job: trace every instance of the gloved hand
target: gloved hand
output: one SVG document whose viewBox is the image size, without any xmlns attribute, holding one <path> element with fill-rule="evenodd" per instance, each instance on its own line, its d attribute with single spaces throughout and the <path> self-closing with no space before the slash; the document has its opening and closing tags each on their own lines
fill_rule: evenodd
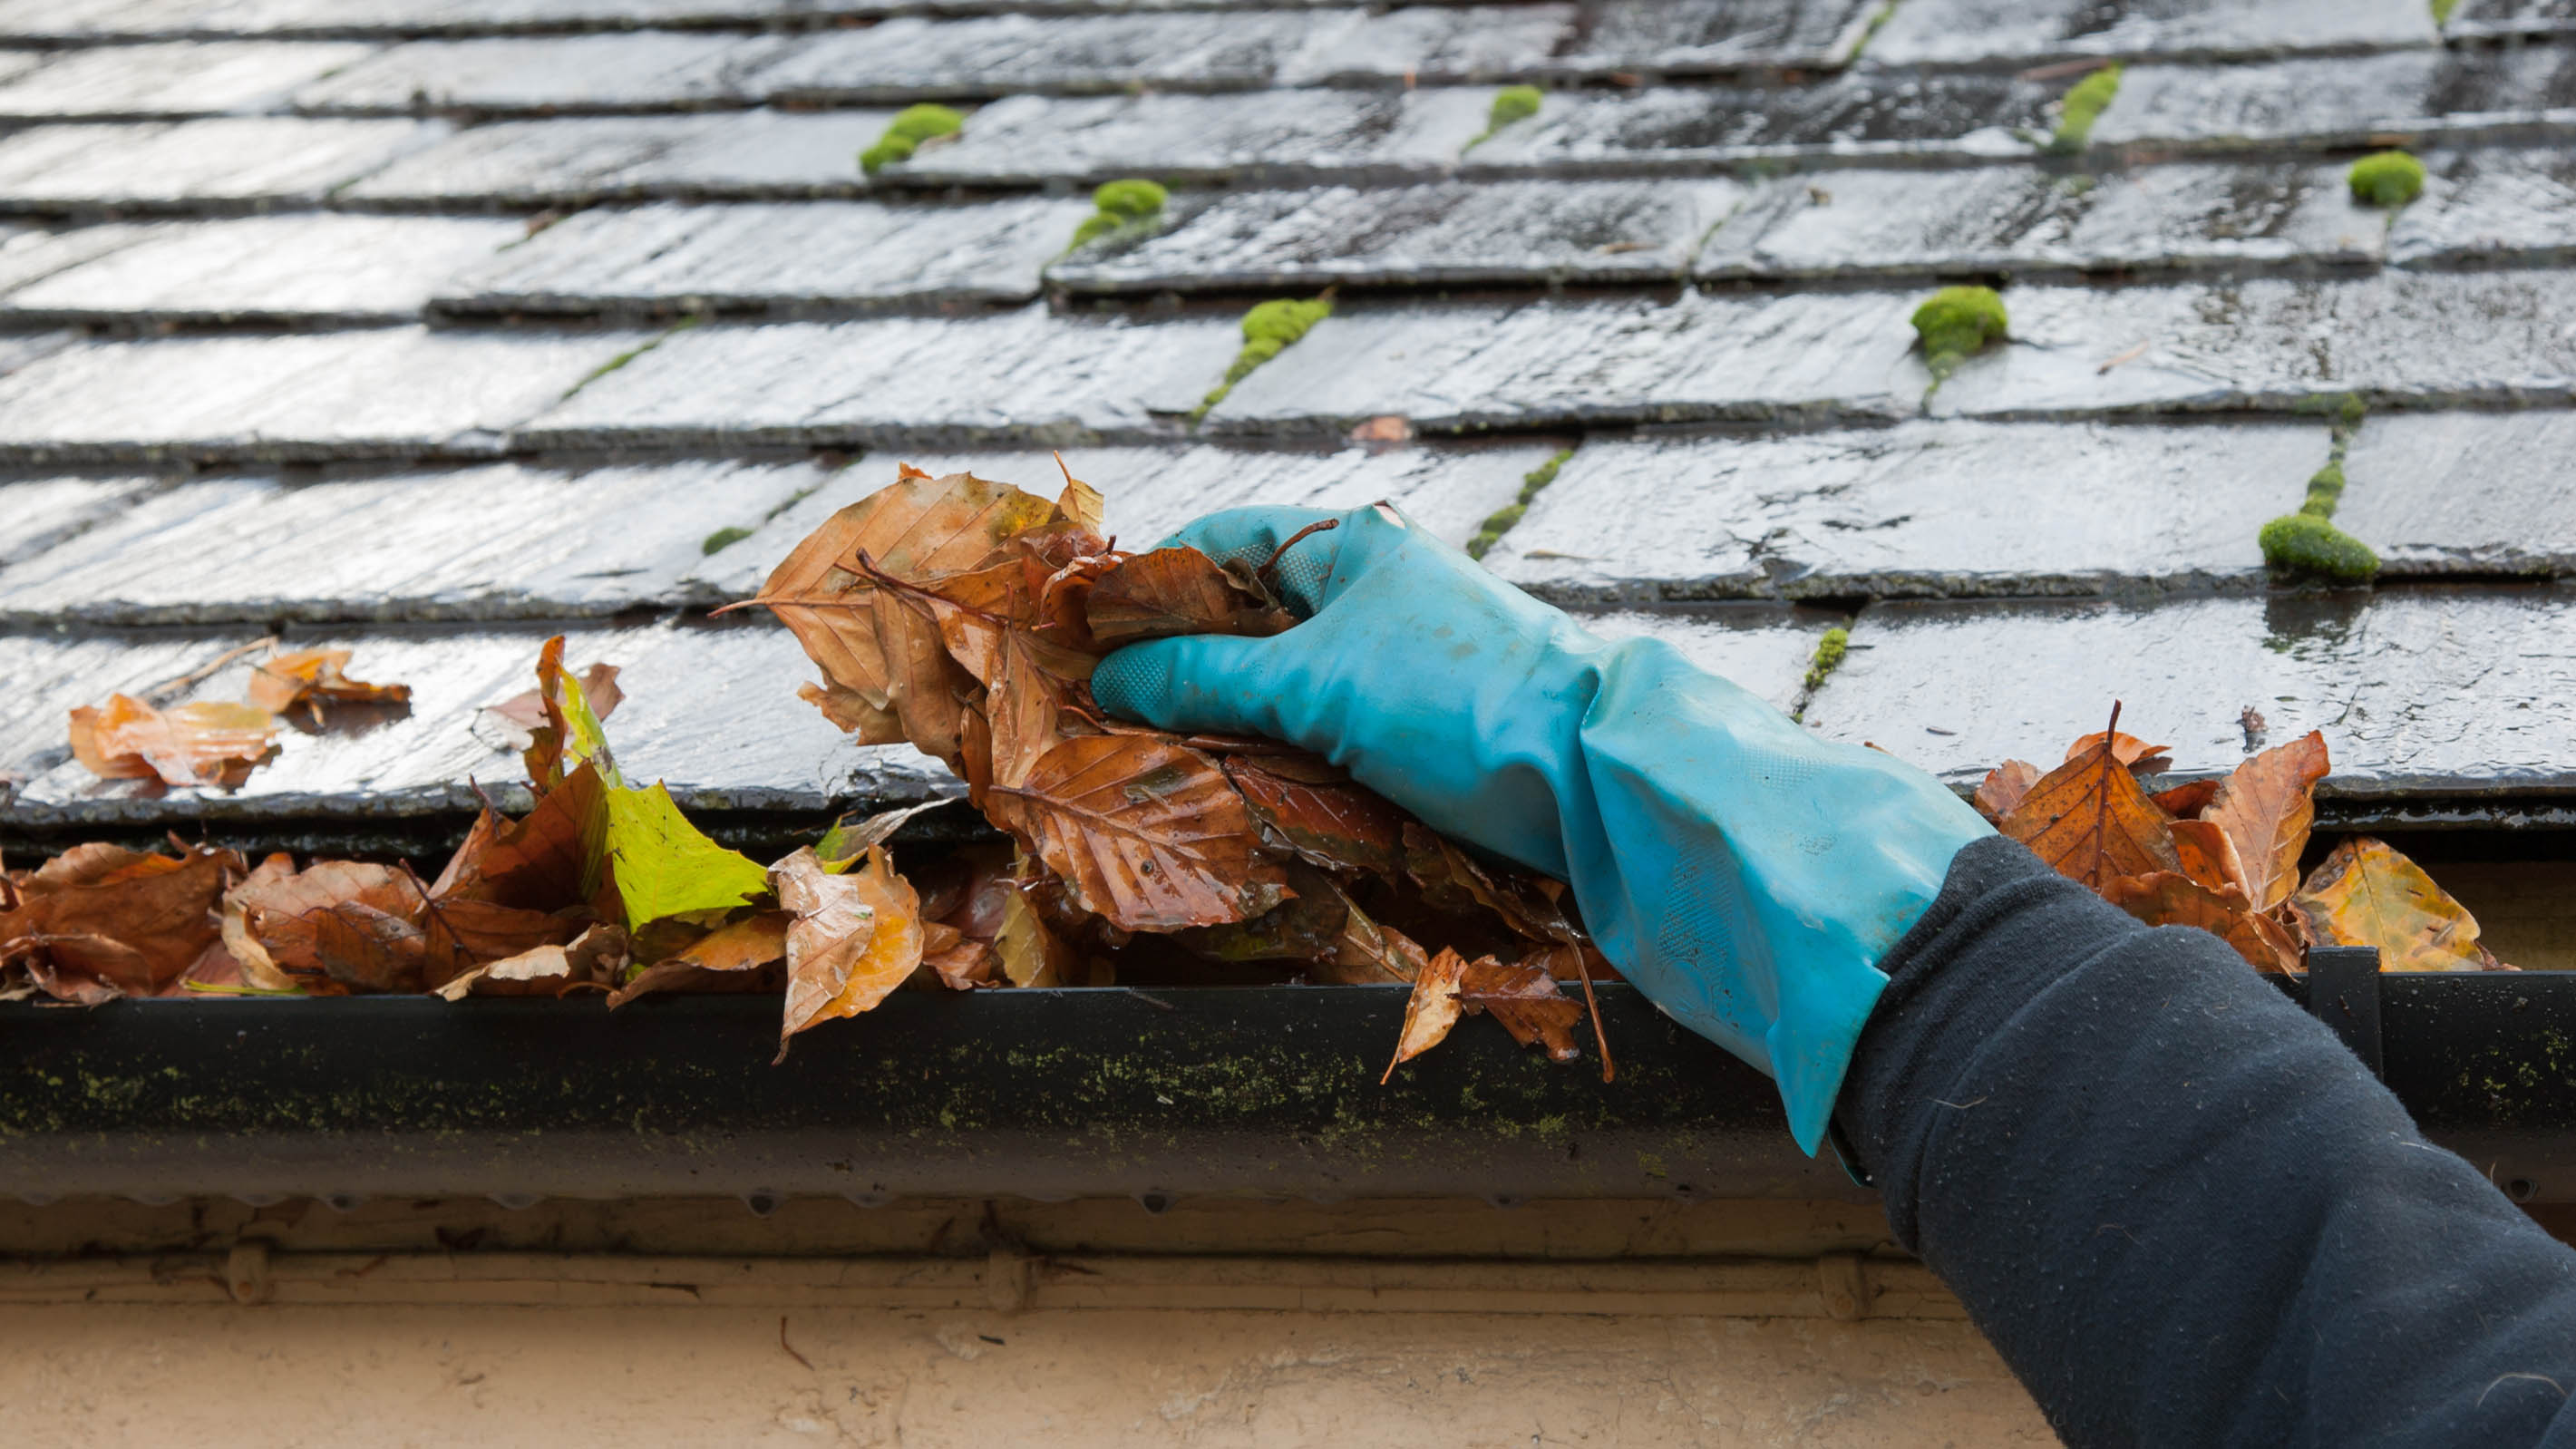
<svg viewBox="0 0 2576 1449">
<path fill-rule="evenodd" d="M 1381 504 L 1337 515 L 1287 507 L 1229 509 L 1194 522 L 1174 539 L 1218 558 L 1264 560 L 1297 531 L 1331 516 L 1339 526 L 1301 539 L 1276 566 L 1286 603 L 1307 621 L 1273 638 L 1198 636 L 1141 643 L 1105 658 L 1091 681 L 1102 707 L 1170 730 L 1262 733 L 1319 752 L 1438 830 L 1568 881 L 1602 952 L 1665 1012 L 1776 1078 L 1799 1146 L 1816 1152 L 1862 1025 L 1886 980 L 1875 965 L 1931 903 L 1954 853 L 1990 827 L 1933 778 L 1880 752 L 1822 741 L 1749 692 L 1696 668 L 1659 640 L 1606 644 Z"/>
</svg>

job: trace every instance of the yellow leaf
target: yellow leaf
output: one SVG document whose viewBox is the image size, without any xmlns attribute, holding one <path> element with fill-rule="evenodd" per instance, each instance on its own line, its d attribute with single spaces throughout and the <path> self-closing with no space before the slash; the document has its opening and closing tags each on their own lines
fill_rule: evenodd
<svg viewBox="0 0 2576 1449">
<path fill-rule="evenodd" d="M 2479 945 L 2479 928 L 2474 918 L 2407 857 L 2373 837 L 2351 837 L 2339 844 L 2292 899 L 2314 938 L 2322 944 L 2377 947 L 2383 971 L 2470 971 L 2496 969 L 2494 958 Z"/>
</svg>

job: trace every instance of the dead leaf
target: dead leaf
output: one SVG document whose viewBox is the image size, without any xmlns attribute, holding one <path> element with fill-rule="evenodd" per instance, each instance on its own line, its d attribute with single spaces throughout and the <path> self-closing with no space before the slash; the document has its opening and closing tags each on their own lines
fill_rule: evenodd
<svg viewBox="0 0 2576 1449">
<path fill-rule="evenodd" d="M 2109 732 L 2113 755 L 2120 765 L 2142 773 L 2155 773 L 2170 765 L 2170 746 L 2148 743 L 2135 737 L 2114 730 Z M 2068 748 L 2065 759 L 2069 761 L 2100 743 L 2106 737 L 2102 732 L 2081 737 Z"/>
<path fill-rule="evenodd" d="M 271 874 L 268 868 L 275 858 L 225 897 L 226 919 L 238 914 L 245 935 L 268 965 L 288 976 L 299 989 L 311 990 L 326 981 L 346 990 L 415 991 L 422 989 L 429 942 L 424 926 L 425 896 L 418 882 L 405 873 L 383 865 L 321 860 L 298 874 Z M 249 979 L 267 980 L 252 957 L 237 951 Z"/>
<path fill-rule="evenodd" d="M 1052 454 L 1065 480 L 1065 487 L 1057 502 L 1058 511 L 1068 520 L 1095 533 L 1105 530 L 1105 498 L 1098 490 L 1072 476 L 1059 451 Z"/>
<path fill-rule="evenodd" d="M 784 1061 L 791 1037 L 822 1021 L 852 1016 L 874 1007 L 907 979 L 922 961 L 924 936 L 917 894 L 893 869 L 882 846 L 875 846 L 862 869 L 840 876 L 827 870 L 811 848 L 802 848 L 772 867 L 770 877 L 781 907 L 795 916 L 785 934 L 788 985 L 777 1060 Z"/>
<path fill-rule="evenodd" d="M 907 743 L 899 715 L 872 703 L 863 695 L 835 684 L 817 684 L 808 682 L 798 686 L 798 697 L 820 710 L 829 721 L 844 732 L 856 736 L 855 742 L 865 746 Z"/>
<path fill-rule="evenodd" d="M 2221 778 L 2210 778 L 2190 782 L 2156 793 L 2150 797 L 2159 807 L 2178 819 L 2193 819 L 2201 816 L 2225 781 Z"/>
<path fill-rule="evenodd" d="M 2244 866 L 2247 891 L 2257 910 L 2269 911 L 2289 898 L 2298 881 L 2298 863 L 2308 841 L 2314 815 L 2313 789 L 2331 767 L 2321 732 L 2315 731 L 2244 761 L 2230 774 L 2201 816 L 2222 828 L 2232 839 Z"/>
<path fill-rule="evenodd" d="M 1222 769 L 1244 798 L 1254 817 L 1275 844 L 1313 863 L 1332 869 L 1372 872 L 1392 878 L 1405 868 L 1405 832 L 1410 816 L 1384 798 L 1346 779 L 1321 784 L 1293 778 L 1295 767 L 1284 760 L 1242 757 L 1223 760 Z"/>
<path fill-rule="evenodd" d="M 795 917 L 787 911 L 762 911 L 712 931 L 679 953 L 654 962 L 609 996 L 608 1005 L 613 1010 L 642 995 L 679 988 L 707 975 L 754 972 L 785 957 L 788 928 Z"/>
<path fill-rule="evenodd" d="M 1261 847 L 1251 813 L 1223 771 L 1203 755 L 1148 738 L 1104 735 L 1064 739 L 1035 764 L 1020 787 L 992 786 L 988 813 L 1068 885 L 1077 904 L 1125 930 L 1166 930 L 1236 921 L 1263 913 L 1281 900 L 1285 874 Z"/>
<path fill-rule="evenodd" d="M 2122 877 L 2106 882 L 2101 890 L 2104 898 L 2147 924 L 2197 927 L 2220 937 L 2259 971 L 2288 972 L 2299 968 L 2301 957 L 2299 946 L 2284 927 L 2267 916 L 2252 911 L 2242 890 L 2233 883 L 2214 888 L 2176 872 L 2157 872 L 2142 876 Z"/>
<path fill-rule="evenodd" d="M 396 705 L 409 703 L 411 689 L 405 684 L 372 684 L 348 678 L 344 671 L 352 656 L 352 650 L 312 649 L 274 655 L 255 666 L 247 686 L 246 703 L 271 714 L 283 715 L 298 704 L 306 705 L 317 725 L 323 718 L 323 706 L 334 704 Z"/>
<path fill-rule="evenodd" d="M 1395 1054 L 1381 1080 L 1381 1086 L 1390 1081 L 1396 1067 L 1443 1041 L 1463 1011 L 1458 996 L 1467 962 L 1453 950 L 1443 949 L 1416 977 L 1407 1005 Z"/>
<path fill-rule="evenodd" d="M 1989 773 L 1973 794 L 1972 803 L 1990 822 L 1999 821 L 2016 807 L 2041 777 L 2039 769 L 2032 763 L 2017 759 L 2008 759 Z"/>
<path fill-rule="evenodd" d="M 568 945 L 546 945 L 475 967 L 439 987 L 434 994 L 452 1002 L 473 995 L 559 995 L 583 985 L 603 987 L 613 982 L 627 959 L 628 936 L 621 926 L 603 922 L 592 925 Z"/>
<path fill-rule="evenodd" d="M 2181 872 L 2199 884 L 2212 890 L 2232 888 L 2242 894 L 2246 889 L 2245 869 L 2232 840 L 2217 823 L 2204 820 L 2176 820 L 2168 827 L 2181 863 Z"/>
<path fill-rule="evenodd" d="M 1187 547 L 1173 547 L 1131 556 L 1093 582 L 1087 605 L 1087 620 L 1093 637 L 1104 650 L 1143 640 L 1191 634 L 1270 636 L 1294 626 L 1294 617 L 1222 569 L 1206 555 Z"/>
<path fill-rule="evenodd" d="M 76 759 L 93 774 L 105 779 L 157 779 L 171 786 L 239 787 L 252 771 L 275 754 L 276 718 L 250 705 L 209 701 L 181 705 L 165 712 L 130 696 L 114 693 L 103 707 L 79 707 L 70 711 L 69 743 Z"/>
<path fill-rule="evenodd" d="M 479 712 L 494 717 L 507 727 L 510 747 L 523 752 L 532 745 L 534 732 L 550 724 L 542 690 L 532 689 L 485 707 Z M 604 722 L 623 700 L 622 691 L 618 685 L 619 666 L 595 662 L 575 674 L 595 718 Z"/>
<path fill-rule="evenodd" d="M 2314 940 L 2322 944 L 2377 947 L 2383 971 L 2477 971 L 2500 966 L 2480 944 L 2478 922 L 2407 857 L 2375 838 L 2357 835 L 2340 842 L 2291 899 Z"/>
<path fill-rule="evenodd" d="M 2168 821 L 2119 759 L 2116 705 L 2108 742 L 2100 735 L 2034 784 L 2022 800 L 1999 824 L 2001 831 L 2026 845 L 2061 873 L 2097 890 L 2112 878 L 2181 870 L 2181 862 L 2168 833 Z"/>
<path fill-rule="evenodd" d="M 37 985 L 56 998 L 94 1003 L 122 996 L 156 996 L 175 986 L 209 950 L 221 946 L 217 907 L 226 888 L 247 873 L 246 863 L 233 851 L 192 847 L 173 857 L 103 844 L 78 845 L 11 883 L 15 907 L 0 913 L 0 961 L 23 966 Z"/>
<path fill-rule="evenodd" d="M 1467 965 L 1454 996 L 1464 1006 L 1489 1012 L 1523 1047 L 1543 1042 L 1552 1060 L 1564 1062 L 1580 1057 L 1571 1032 L 1582 1017 L 1582 1007 L 1559 991 L 1554 977 L 1545 967 L 1527 962 L 1508 964 L 1487 956 Z"/>
</svg>

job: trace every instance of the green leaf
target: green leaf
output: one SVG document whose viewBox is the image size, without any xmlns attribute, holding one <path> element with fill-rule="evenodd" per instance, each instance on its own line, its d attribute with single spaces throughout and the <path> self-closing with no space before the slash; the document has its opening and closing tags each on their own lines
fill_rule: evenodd
<svg viewBox="0 0 2576 1449">
<path fill-rule="evenodd" d="M 589 702 L 579 678 L 570 669 L 558 667 L 559 702 L 565 718 L 567 738 L 564 742 L 564 768 L 568 772 L 584 763 L 596 762 L 604 782 L 613 788 L 622 786 L 623 782 L 609 753 L 603 726 Z"/>
<path fill-rule="evenodd" d="M 766 870 L 749 859 L 717 844 L 686 819 L 662 783 L 641 790 L 614 788 L 606 792 L 603 852 L 630 931 L 667 917 L 730 910 L 769 890 Z"/>
</svg>

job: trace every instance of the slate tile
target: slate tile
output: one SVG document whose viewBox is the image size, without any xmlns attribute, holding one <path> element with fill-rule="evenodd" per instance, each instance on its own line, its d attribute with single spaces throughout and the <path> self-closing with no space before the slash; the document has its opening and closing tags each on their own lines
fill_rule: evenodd
<svg viewBox="0 0 2576 1449">
<path fill-rule="evenodd" d="M 2446 412 L 2374 415 L 2364 421 L 2346 459 L 2347 488 L 2335 517 L 2336 524 L 2375 547 L 2386 574 L 2576 574 L 2576 489 L 2569 488 L 2569 460 L 2576 457 L 2576 413 L 2553 411 L 2520 413 Z"/>
<path fill-rule="evenodd" d="M 156 486 L 158 479 L 134 476 L 64 476 L 0 481 L 0 517 L 7 518 L 8 527 L 0 532 L 0 593 L 10 588 L 17 576 L 6 569 L 36 556 L 70 536 L 129 505 L 139 495 Z"/>
<path fill-rule="evenodd" d="M 1022 443 L 1060 445 L 1154 430 L 1160 416 L 1187 411 L 1241 344 L 1234 322 L 1214 320 L 1138 325 L 1122 319 L 1060 319 L 1037 307 L 1004 316 L 967 320 L 899 319 L 700 328 L 679 332 L 626 366 L 597 379 L 519 431 L 518 443 L 535 447 L 687 442 L 737 447 L 759 443 Z"/>
<path fill-rule="evenodd" d="M 214 478 L 179 484 L 0 576 L 0 618 L 77 620 L 117 624 L 255 622 L 270 620 L 411 620 L 591 617 L 644 605 L 672 605 L 704 596 L 680 580 L 708 559 L 704 545 L 721 530 L 757 523 L 824 480 L 813 463 L 684 462 L 578 470 L 544 469 L 515 464 L 293 484 L 271 477 Z"/>
<path fill-rule="evenodd" d="M 2058 271 L 2145 271 L 2288 262 L 2363 266 L 2377 261 L 2385 245 L 2386 215 L 2352 202 L 2342 165 L 2260 164 L 2150 166 L 2096 175 L 2017 166 L 1927 170 L 1855 170 L 1774 179 L 1734 214 L 1702 252 L 1694 273 L 1704 278 L 1964 275 L 2003 270 L 2021 278 Z"/>
<path fill-rule="evenodd" d="M 0 86 L 0 117 L 42 119 L 175 117 L 277 109 L 297 87 L 362 60 L 379 48 L 373 44 L 341 42 L 286 43 L 195 41 L 59 51 L 47 64 Z"/>
<path fill-rule="evenodd" d="M 392 165 L 342 194 L 354 205 L 476 203 L 513 206 L 586 205 L 599 200 L 686 197 L 756 199 L 853 195 L 867 188 L 855 155 L 881 135 L 891 114 L 865 111 L 795 114 L 759 110 L 672 116 L 604 117 L 505 122 L 474 127 Z M 342 125 L 393 125 L 402 123 L 346 121 Z"/>
<path fill-rule="evenodd" d="M 1083 183 L 1141 174 L 1171 183 L 1222 182 L 1285 184 L 1312 181 L 1390 182 L 1431 179 L 1448 169 L 1462 147 L 1484 128 L 1490 96 L 1479 89 L 1433 88 L 1410 91 L 1324 90 L 1296 92 L 1290 105 L 1274 94 L 1206 95 L 1161 94 L 1075 99 L 1020 96 L 985 106 L 969 118 L 956 143 L 923 149 L 909 162 L 881 171 L 879 181 L 910 185 L 1031 185 L 1054 181 Z"/>
<path fill-rule="evenodd" d="M 1806 708 L 1806 722 L 1832 738 L 1872 741 L 1964 788 L 2005 757 L 2056 760 L 2070 740 L 2101 727 L 2113 700 L 2123 701 L 2122 728 L 2170 745 L 2178 774 L 2231 770 L 2248 752 L 2239 711 L 2251 707 L 2267 722 L 2266 747 L 2321 728 L 2334 761 L 2325 792 L 2345 797 L 2567 789 L 2576 783 L 2576 721 L 2563 706 L 2576 688 L 2576 590 L 2512 586 L 2431 588 L 2175 601 L 2157 605 L 1900 603 L 1871 606 L 1854 627 L 1849 655 Z"/>
<path fill-rule="evenodd" d="M 1678 276 L 1706 235 L 1740 203 L 1749 189 L 1729 178 L 1682 182 L 1643 181 L 1450 183 L 1382 190 L 1342 187 L 1227 193 L 1175 200 L 1169 229 L 1139 239 L 1099 241 L 1047 269 L 1049 282 L 1077 293 L 1373 286 L 1543 285 L 1560 282 L 1650 282 Z"/>
<path fill-rule="evenodd" d="M 1195 447 L 1078 448 L 1064 451 L 1065 467 L 1108 495 L 1108 527 L 1123 548 L 1147 549 L 1203 513 L 1259 503 L 1337 509 L 1390 500 L 1440 538 L 1462 546 L 1492 512 L 1514 499 L 1526 474 L 1552 456 L 1553 444 L 1514 444 L 1468 447 L 1408 447 L 1377 453 L 1354 447 L 1328 453 Z M 700 564 L 687 581 L 711 599 L 754 595 L 780 560 L 833 513 L 894 481 L 897 463 L 907 461 L 936 475 L 963 471 L 1053 497 L 1061 487 L 1061 473 L 1049 452 L 897 449 L 878 452 L 838 472 L 743 540 Z"/>
<path fill-rule="evenodd" d="M 0 0 L 0 36 L 39 40 L 172 39 L 269 35 L 350 35 L 397 36 L 588 29 L 624 29 L 769 21 L 803 22 L 831 16 L 869 16 L 916 7 L 907 0 L 87 0 L 76 6 L 57 0 Z"/>
<path fill-rule="evenodd" d="M 456 108 L 485 113 L 681 109 L 740 102 L 749 96 L 746 79 L 793 42 L 784 37 L 685 31 L 647 31 L 621 34 L 420 41 L 394 46 L 295 91 L 294 105 L 309 112 L 399 113 Z"/>
<path fill-rule="evenodd" d="M 2242 426 L 1906 423 L 1893 428 L 1756 436 L 1654 438 L 1587 443 L 1485 560 L 1499 574 L 1544 597 L 1565 601 L 2095 594 L 2261 586 L 2263 559 L 2255 537 L 2263 522 L 2296 506 L 2308 477 L 2328 459 L 2328 432 L 2322 424 Z"/>
<path fill-rule="evenodd" d="M 2314 148 L 2371 146 L 2451 139 L 2503 138 L 2567 128 L 2576 104 L 2576 47 L 2398 51 L 2373 56 L 2303 59 L 2239 66 L 2131 66 L 2091 134 L 2092 145 L 2160 152 L 2175 148 L 2223 150 L 2282 143 Z"/>
<path fill-rule="evenodd" d="M 2418 0 L 2276 0 L 2254 5 L 2228 0 L 1904 0 L 1868 44 L 1867 58 L 1884 65 L 2037 64 L 2092 56 L 2208 60 L 2261 59 L 2307 51 L 2343 53 L 2435 45 L 2440 39 L 2429 5 Z"/>
<path fill-rule="evenodd" d="M 963 206 L 898 206 L 836 201 L 694 205 L 670 203 L 579 212 L 464 274 L 440 292 L 441 309 L 459 313 L 534 311 L 567 314 L 698 308 L 794 310 L 871 304 L 1028 301 L 1040 294 L 1040 268 L 1062 252 L 1073 231 L 1092 211 L 1087 197 L 995 201 Z"/>
<path fill-rule="evenodd" d="M 141 228 L 121 226 L 77 226 L 59 230 L 31 227 L 12 231 L 0 240 L 0 295 L 104 255 L 140 239 L 145 233 Z"/>
<path fill-rule="evenodd" d="M 2566 403 L 2576 396 L 2576 336 L 2564 319 L 2576 314 L 2576 273 L 2537 270 L 2481 273 L 2389 273 L 2357 280 L 2258 279 L 2235 284 L 2101 289 L 2035 287 L 2010 289 L 2011 342 L 1968 361 L 1929 401 L 1934 413 L 1974 416 L 2299 407 L 2354 391 L 2373 403 L 2417 407 L 2480 403 Z"/>
<path fill-rule="evenodd" d="M 1112 93 L 1135 87 L 1205 91 L 1253 89 L 1268 84 L 1284 62 L 1355 27 L 1362 17 L 1356 9 L 1135 14 L 1054 17 L 1018 14 L 951 20 L 900 18 L 869 27 L 804 37 L 762 69 L 759 88 L 772 99 L 837 103 L 897 102 L 923 98 L 981 98 L 1036 93 Z"/>
<path fill-rule="evenodd" d="M 399 120 L 313 120 L 261 117 L 156 123 L 43 125 L 0 138 L 0 211 L 50 211 L 92 208 L 152 209 L 215 203 L 248 204 L 313 203 L 338 187 L 448 133 L 444 122 Z"/>
<path fill-rule="evenodd" d="M 1694 665 L 1732 681 L 1786 713 L 1796 707 L 1818 638 L 1838 617 L 1779 605 L 1739 603 L 1682 608 L 1614 610 L 1576 614 L 1578 624 L 1601 638 L 1616 642 L 1636 638 L 1656 638 L 1672 646 Z"/>
<path fill-rule="evenodd" d="M 2456 7 L 2444 29 L 2445 35 L 2464 39 L 2576 34 L 2576 0 L 2465 0 Z"/>
<path fill-rule="evenodd" d="M 1960 73 L 1922 76 L 1848 74 L 1820 83 L 1783 89 L 1734 85 L 1652 87 L 1629 93 L 1551 92 L 1537 116 L 1507 127 L 1466 155 L 1459 168 L 1468 175 L 1541 171 L 1550 175 L 1691 173 L 1718 164 L 1786 160 L 1818 163 L 1913 157 L 2018 157 L 2033 154 L 2030 136 L 2047 133 L 2046 112 L 2062 87 L 2003 76 Z"/>
<path fill-rule="evenodd" d="M 1905 319 L 1913 298 L 1886 294 L 1807 293 L 1760 299 L 1685 295 L 1680 301 L 1539 302 L 1517 307 L 1343 308 L 1238 386 L 1206 419 L 1210 433 L 1307 433 L 1348 428 L 1371 416 L 1402 413 L 1422 429 L 1441 431 L 1615 423 L 1790 419 L 1817 421 L 1897 416 L 1914 411 L 1925 380 Z"/>
<path fill-rule="evenodd" d="M 2495 259 L 2576 261 L 2576 230 L 2568 222 L 2576 213 L 2576 153 L 2563 148 L 2538 149 L 2479 149 L 2425 156 L 2428 173 L 2424 196 L 2399 212 L 2389 227 L 2388 249 L 2391 262 L 2411 266 L 2473 263 Z"/>
<path fill-rule="evenodd" d="M 413 456 L 435 452 L 496 452 L 504 430 L 540 411 L 592 372 L 645 339 L 637 334 L 599 332 L 540 336 L 391 329 L 278 336 L 234 335 L 84 343 L 0 378 L 0 455 L 28 461 Z"/>
<path fill-rule="evenodd" d="M 1493 6 L 1416 5 L 1368 16 L 1362 24 L 1335 32 L 1294 58 L 1279 79 L 1284 84 L 1474 84 L 1546 74 L 1555 51 L 1574 36 L 1579 7 L 1568 2 Z"/>
<path fill-rule="evenodd" d="M 1761 68 L 1821 67 L 1842 64 L 1861 37 L 1878 6 L 1868 0 L 1609 0 L 1595 7 L 1589 23 L 1559 65 L 1568 70 L 1689 74 Z"/>
<path fill-rule="evenodd" d="M 289 630 L 285 647 L 347 647 L 356 677 L 411 685 L 409 713 L 352 727 L 280 733 L 280 755 L 235 792 L 183 789 L 159 793 L 134 782 L 98 781 L 67 759 L 64 710 L 175 676 L 246 640 L 243 636 L 139 632 L 87 637 L 0 635 L 0 667 L 32 677 L 37 685 L 16 715 L 0 715 L 0 762 L 29 777 L 0 807 L 0 820 L 22 825 L 201 819 L 382 817 L 477 808 L 484 792 L 511 809 L 527 805 L 519 760 L 480 709 L 528 689 L 543 631 L 444 626 Z M 943 769 L 906 747 L 857 748 L 793 692 L 813 672 L 790 634 L 767 626 L 728 628 L 663 625 L 569 632 L 566 658 L 578 666 L 596 660 L 619 664 L 626 700 L 607 724 L 620 769 L 635 783 L 663 780 L 685 807 L 823 810 L 851 802 L 920 799 L 950 789 Z M 180 698 L 239 698 L 251 661 L 224 670 Z"/>
<path fill-rule="evenodd" d="M 0 296 L 0 317 L 76 320 L 131 318 L 214 321 L 254 318 L 408 319 L 417 317 L 435 288 L 462 267 L 490 256 L 525 233 L 520 222 L 500 219 L 342 216 L 306 213 L 282 216 L 92 228 L 122 236 L 84 240 L 102 244 L 102 254 Z"/>
</svg>

